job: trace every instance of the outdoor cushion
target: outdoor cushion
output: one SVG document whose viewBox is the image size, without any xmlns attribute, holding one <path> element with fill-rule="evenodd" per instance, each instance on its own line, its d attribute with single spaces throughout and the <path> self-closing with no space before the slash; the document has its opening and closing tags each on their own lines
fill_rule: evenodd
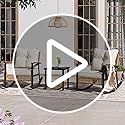
<svg viewBox="0 0 125 125">
<path fill-rule="evenodd" d="M 100 70 L 102 66 L 103 60 L 99 58 L 94 58 L 92 62 L 92 70 L 95 70 L 99 71 Z"/>
<path fill-rule="evenodd" d="M 29 68 L 31 67 L 31 63 L 40 61 L 38 60 L 39 58 L 39 54 L 40 50 L 38 49 L 30 49 L 22 48 L 18 48 L 16 54 L 15 67 L 20 68 L 26 68 L 24 67 Z"/>
<path fill-rule="evenodd" d="M 38 59 L 40 58 L 38 58 L 39 54 L 40 50 L 38 49 L 28 49 L 27 53 L 27 57 L 25 67 L 29 67 L 27 68 L 31 67 L 31 63 L 35 62 L 39 62 L 39 60 Z"/>
<path fill-rule="evenodd" d="M 6 64 L 6 73 L 9 74 L 13 74 L 12 68 L 12 64 L 11 63 L 7 63 L 9 64 Z"/>
<path fill-rule="evenodd" d="M 92 70 L 97 70 L 97 71 L 101 69 L 103 61 L 104 53 L 105 55 L 105 50 L 95 48 L 94 50 L 94 54 L 92 62 L 92 68 L 91 66 Z"/>
<path fill-rule="evenodd" d="M 98 71 L 91 71 L 93 70 L 90 71 L 86 72 L 88 71 L 83 71 L 79 72 L 79 77 L 92 78 L 97 79 L 95 78 L 100 79 L 101 79 L 101 73 Z"/>
<path fill-rule="evenodd" d="M 28 68 L 16 68 L 15 70 L 15 74 L 18 75 L 31 75 L 31 70 Z M 38 73 L 37 72 L 37 68 L 35 69 L 34 67 L 34 74 Z"/>
<path fill-rule="evenodd" d="M 83 70 L 86 71 L 91 71 L 91 65 L 89 65 Z"/>
<path fill-rule="evenodd" d="M 94 58 L 98 58 L 103 59 L 105 52 L 106 51 L 101 49 L 95 48 L 94 51 L 94 55 L 93 56 Z"/>
<path fill-rule="evenodd" d="M 17 48 L 16 56 L 15 63 L 15 67 L 25 67 L 27 56 L 27 49 L 21 48 Z"/>
<path fill-rule="evenodd" d="M 112 64 L 115 65 L 116 63 L 116 58 L 118 54 L 118 49 L 113 49 L 111 50 L 112 58 Z M 105 52 L 104 59 L 104 64 L 110 64 L 110 56 L 108 50 Z"/>
</svg>

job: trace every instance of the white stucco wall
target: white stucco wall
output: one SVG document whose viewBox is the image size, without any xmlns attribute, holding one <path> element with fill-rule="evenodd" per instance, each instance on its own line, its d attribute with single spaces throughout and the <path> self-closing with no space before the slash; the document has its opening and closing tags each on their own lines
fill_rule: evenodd
<svg viewBox="0 0 125 125">
<path fill-rule="evenodd" d="M 58 13 L 57 12 L 57 0 L 51 0 L 53 1 L 47 0 L 42 0 L 40 3 L 38 0 L 37 5 L 37 9 L 31 8 L 25 10 L 21 10 L 19 7 L 19 34 L 20 36 L 22 32 L 35 21 L 43 17 L 49 15 Z M 97 8 L 98 12 L 97 16 L 98 14 L 98 27 L 103 34 L 105 35 L 105 0 L 99 0 L 96 2 L 98 2 L 98 6 Z M 74 0 L 59 0 L 59 12 L 62 13 L 70 14 L 74 14 Z"/>
<path fill-rule="evenodd" d="M 45 16 L 53 14 L 57 14 L 57 0 L 41 0 L 41 2 L 38 1 L 37 4 L 37 9 L 33 8 L 29 8 L 25 10 L 21 10 L 19 7 L 19 36 L 21 35 L 24 30 L 28 27 L 35 21 L 36 21 L 41 18 Z M 59 0 L 59 13 L 73 14 L 74 13 L 73 9 L 74 11 L 74 0 Z"/>
</svg>

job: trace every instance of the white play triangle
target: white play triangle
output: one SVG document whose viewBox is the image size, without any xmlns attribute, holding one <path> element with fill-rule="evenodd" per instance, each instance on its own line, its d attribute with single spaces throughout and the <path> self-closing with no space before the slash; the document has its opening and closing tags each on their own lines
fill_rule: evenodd
<svg viewBox="0 0 125 125">
<path fill-rule="evenodd" d="M 47 42 L 47 86 L 51 88 L 53 88 L 69 78 L 78 72 L 79 72 L 85 68 L 87 67 L 88 63 L 85 59 L 80 56 L 79 56 L 70 50 L 59 43 L 52 39 L 49 39 Z M 81 64 L 67 73 L 60 77 L 54 81 L 52 83 L 52 46 L 53 46 L 62 51 L 74 59 L 81 63 Z"/>
</svg>

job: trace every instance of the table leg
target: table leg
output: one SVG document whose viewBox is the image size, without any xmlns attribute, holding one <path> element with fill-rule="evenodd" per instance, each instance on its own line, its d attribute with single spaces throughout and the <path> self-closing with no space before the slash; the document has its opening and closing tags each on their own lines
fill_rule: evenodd
<svg viewBox="0 0 125 125">
<path fill-rule="evenodd" d="M 67 90 L 69 87 L 69 77 L 67 80 Z M 69 67 L 67 70 L 67 74 L 69 71 Z"/>
<path fill-rule="evenodd" d="M 44 69 L 45 71 L 45 85 L 44 89 L 47 89 L 46 77 L 47 73 L 46 75 L 46 69 Z"/>
<path fill-rule="evenodd" d="M 64 90 L 64 80 L 62 83 L 62 90 Z M 62 70 L 62 77 L 64 74 L 64 70 Z"/>
<path fill-rule="evenodd" d="M 7 75 L 6 70 L 6 62 L 4 65 L 4 84 L 3 84 L 5 88 L 7 83 L 5 82 L 7 82 L 6 79 L 6 73 Z"/>
</svg>

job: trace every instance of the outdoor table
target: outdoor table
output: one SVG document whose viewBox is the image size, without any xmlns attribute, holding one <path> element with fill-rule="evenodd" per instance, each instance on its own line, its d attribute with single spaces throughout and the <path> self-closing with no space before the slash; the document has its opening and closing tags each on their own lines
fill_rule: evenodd
<svg viewBox="0 0 125 125">
<path fill-rule="evenodd" d="M 56 66 L 51 68 L 53 69 L 51 70 L 58 70 L 62 71 L 62 77 L 64 74 L 65 70 L 66 70 L 68 74 L 69 70 L 70 67 L 66 67 Z M 45 74 L 45 89 L 47 89 L 46 77 L 47 73 L 47 68 L 44 68 Z M 69 88 L 69 79 L 67 79 L 67 88 Z M 63 91 L 64 89 L 64 80 L 62 83 L 62 87 L 61 87 Z"/>
</svg>

